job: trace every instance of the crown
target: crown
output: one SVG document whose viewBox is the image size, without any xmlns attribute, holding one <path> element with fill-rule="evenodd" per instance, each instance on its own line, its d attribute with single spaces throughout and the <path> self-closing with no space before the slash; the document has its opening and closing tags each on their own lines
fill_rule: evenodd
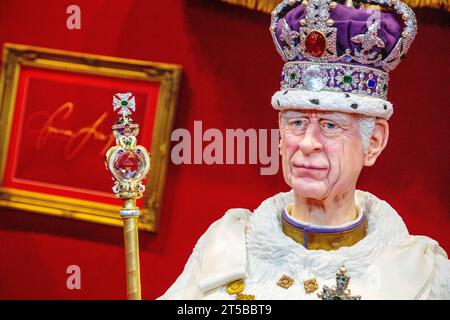
<svg viewBox="0 0 450 320">
<path fill-rule="evenodd" d="M 415 15 L 411 8 L 399 0 L 374 0 L 353 2 L 349 0 L 344 4 L 339 4 L 330 0 L 285 0 L 276 7 L 272 13 L 270 30 L 277 50 L 285 62 L 282 73 L 281 90 L 303 90 L 311 92 L 330 91 L 356 95 L 356 97 L 369 97 L 386 100 L 388 88 L 389 72 L 396 68 L 409 49 L 417 33 L 417 25 Z M 389 118 L 392 113 L 392 105 L 387 101 L 383 104 L 377 103 L 383 110 L 370 114 Z M 272 101 L 274 107 L 281 107 L 283 101 Z"/>
</svg>

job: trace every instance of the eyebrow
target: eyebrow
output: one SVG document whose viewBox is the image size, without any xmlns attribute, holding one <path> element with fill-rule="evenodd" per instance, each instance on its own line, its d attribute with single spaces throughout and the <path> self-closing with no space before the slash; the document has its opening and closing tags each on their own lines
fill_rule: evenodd
<svg viewBox="0 0 450 320">
<path fill-rule="evenodd" d="M 286 111 L 282 112 L 282 118 L 300 117 L 308 117 L 308 114 L 303 112 L 297 111 Z"/>
<path fill-rule="evenodd" d="M 323 119 L 330 120 L 340 123 L 347 123 L 351 120 L 349 115 L 338 113 L 331 113 L 313 112 L 316 114 L 319 119 Z M 299 117 L 306 117 L 310 118 L 311 112 L 293 111 L 286 111 L 282 113 L 282 117 L 286 119 L 286 118 Z"/>
<path fill-rule="evenodd" d="M 337 113 L 329 113 L 331 114 L 323 113 L 318 113 L 318 117 L 321 118 L 334 121 L 338 123 L 347 123 L 351 121 L 350 117 L 346 115 Z"/>
</svg>

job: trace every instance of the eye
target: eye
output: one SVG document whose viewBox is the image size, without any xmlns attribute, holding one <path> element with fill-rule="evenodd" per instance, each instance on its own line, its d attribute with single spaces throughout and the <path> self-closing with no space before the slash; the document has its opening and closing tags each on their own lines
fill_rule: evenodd
<svg viewBox="0 0 450 320">
<path fill-rule="evenodd" d="M 304 127 L 305 127 L 306 123 L 307 122 L 303 119 L 292 119 L 288 120 L 288 126 L 292 129 L 300 129 Z"/>
<path fill-rule="evenodd" d="M 322 127 L 328 130 L 333 130 L 338 128 L 338 127 L 335 123 L 331 122 L 323 122 L 322 125 Z"/>
<path fill-rule="evenodd" d="M 305 130 L 308 125 L 308 121 L 305 119 L 291 119 L 291 121 L 289 121 L 289 128 L 298 132 Z"/>
<path fill-rule="evenodd" d="M 303 125 L 303 121 L 301 120 L 297 120 L 293 121 L 292 125 L 295 127 L 301 127 Z"/>
<path fill-rule="evenodd" d="M 296 116 L 297 117 L 293 117 L 285 119 L 284 125 L 284 129 L 290 132 L 295 133 L 302 133 L 308 126 L 309 122 L 307 118 Z"/>
</svg>

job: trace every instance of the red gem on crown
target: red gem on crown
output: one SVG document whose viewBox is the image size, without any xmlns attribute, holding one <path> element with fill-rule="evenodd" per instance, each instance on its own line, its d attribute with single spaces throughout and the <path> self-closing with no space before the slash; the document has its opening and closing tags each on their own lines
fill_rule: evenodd
<svg viewBox="0 0 450 320">
<path fill-rule="evenodd" d="M 318 31 L 311 31 L 307 36 L 305 40 L 305 47 L 307 52 L 312 56 L 317 58 L 321 57 L 324 53 L 326 48 L 326 39 L 324 35 L 320 32 Z"/>
</svg>

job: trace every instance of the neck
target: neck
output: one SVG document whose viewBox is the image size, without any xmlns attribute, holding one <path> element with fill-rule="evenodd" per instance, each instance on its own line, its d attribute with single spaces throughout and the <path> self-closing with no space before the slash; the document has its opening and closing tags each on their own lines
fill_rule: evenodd
<svg viewBox="0 0 450 320">
<path fill-rule="evenodd" d="M 355 189 L 353 189 L 337 196 L 331 196 L 324 199 L 317 199 L 307 198 L 294 194 L 294 204 L 291 216 L 297 219 L 308 223 L 333 226 L 344 224 L 353 221 L 357 218 L 358 214 L 354 198 Z"/>
</svg>

